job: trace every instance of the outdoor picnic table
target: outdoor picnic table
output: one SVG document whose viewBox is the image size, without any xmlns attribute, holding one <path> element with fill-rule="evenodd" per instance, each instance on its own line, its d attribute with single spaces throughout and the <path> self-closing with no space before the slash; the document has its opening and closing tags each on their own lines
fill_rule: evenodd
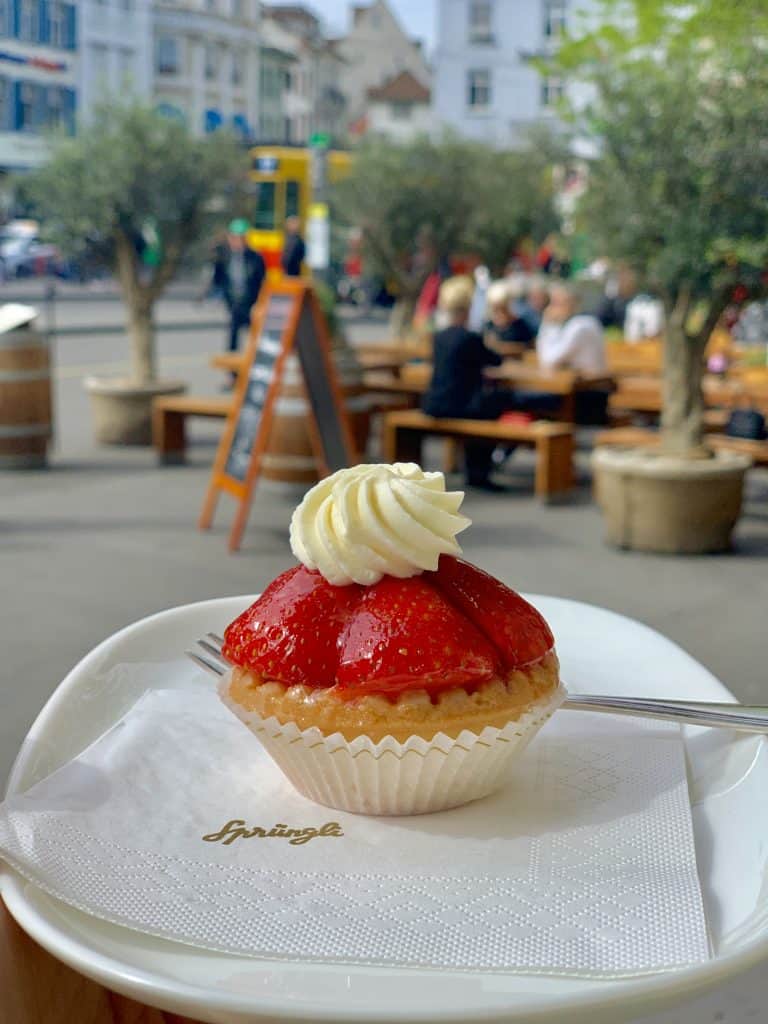
<svg viewBox="0 0 768 1024">
<path fill-rule="evenodd" d="M 709 407 L 719 407 L 732 408 L 742 406 L 754 407 L 765 414 L 768 413 L 768 383 L 746 381 L 739 377 L 722 377 L 708 373 L 703 379 L 702 385 L 705 402 Z M 662 381 L 656 377 L 644 375 L 635 377 L 625 377 L 621 379 L 618 389 L 610 398 L 611 408 L 643 413 L 660 414 L 662 407 Z"/>
<path fill-rule="evenodd" d="M 355 358 L 362 369 L 366 371 L 389 371 L 398 375 L 404 363 L 414 357 L 411 355 L 405 355 L 402 350 L 388 352 L 375 349 L 369 352 L 365 347 L 354 349 Z M 214 368 L 231 372 L 238 373 L 243 361 L 243 354 L 239 352 L 215 353 L 210 359 L 210 365 Z"/>
<path fill-rule="evenodd" d="M 560 396 L 562 400 L 558 416 L 563 422 L 575 422 L 576 394 L 582 391 L 609 389 L 614 386 L 614 379 L 611 374 L 604 372 L 588 372 L 565 369 L 547 370 L 532 363 L 515 360 L 506 360 L 498 367 L 486 369 L 485 376 L 501 385 L 520 390 L 556 395 Z"/>
</svg>

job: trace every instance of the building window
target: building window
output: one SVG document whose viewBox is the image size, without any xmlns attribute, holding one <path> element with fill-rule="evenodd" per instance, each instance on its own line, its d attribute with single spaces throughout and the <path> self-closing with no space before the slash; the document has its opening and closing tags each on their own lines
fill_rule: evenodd
<svg viewBox="0 0 768 1024">
<path fill-rule="evenodd" d="M 46 110 L 45 123 L 48 128 L 53 129 L 57 129 L 64 126 L 66 118 L 64 90 L 55 87 L 51 87 L 47 89 L 46 102 Z"/>
<path fill-rule="evenodd" d="M 18 88 L 17 125 L 18 130 L 25 131 L 32 131 L 35 127 L 35 116 L 36 110 L 37 88 L 33 83 L 21 82 Z"/>
<path fill-rule="evenodd" d="M 551 108 L 564 96 L 564 82 L 560 77 L 554 76 L 548 76 L 542 79 L 541 92 L 541 100 L 543 108 Z"/>
<path fill-rule="evenodd" d="M 395 101 L 390 104 L 390 115 L 393 120 L 405 121 L 411 119 L 412 109 L 412 104 L 400 101 Z"/>
<path fill-rule="evenodd" d="M 179 62 L 177 42 L 175 38 L 167 36 L 162 36 L 158 38 L 157 49 L 157 71 L 161 74 L 176 74 L 179 69 Z"/>
<path fill-rule="evenodd" d="M 469 5 L 469 42 L 473 44 L 490 44 L 494 42 L 492 27 L 493 4 L 491 0 L 472 0 Z"/>
<path fill-rule="evenodd" d="M 0 75 L 0 130 L 7 130 L 12 128 L 11 107 L 11 84 L 8 78 Z"/>
<path fill-rule="evenodd" d="M 218 70 L 217 50 L 214 44 L 208 43 L 204 43 L 204 75 L 207 80 L 212 80 L 216 78 Z"/>
<path fill-rule="evenodd" d="M 467 105 L 472 110 L 485 110 L 491 105 L 491 78 L 489 69 L 476 69 L 468 71 L 467 80 Z"/>
<path fill-rule="evenodd" d="M 90 48 L 93 68 L 93 75 L 97 86 L 101 88 L 108 88 L 110 84 L 108 80 L 108 55 L 107 46 L 100 44 L 92 44 Z"/>
<path fill-rule="evenodd" d="M 215 11 L 217 6 L 216 0 L 204 0 L 204 5 L 207 11 Z"/>
<path fill-rule="evenodd" d="M 35 0 L 21 0 L 19 7 L 18 36 L 20 40 L 31 42 L 37 42 L 39 34 L 38 21 L 38 6 Z"/>
<path fill-rule="evenodd" d="M 119 83 L 122 88 L 128 88 L 132 85 L 133 79 L 133 55 L 131 50 L 127 49 L 120 49 L 118 52 Z"/>
<path fill-rule="evenodd" d="M 244 0 L 232 0 L 232 16 L 237 19 L 244 19 Z"/>
<path fill-rule="evenodd" d="M 49 6 L 49 35 L 50 45 L 59 48 L 65 48 L 67 44 L 67 18 L 64 4 L 58 0 L 52 0 Z"/>
<path fill-rule="evenodd" d="M 564 32 L 566 25 L 566 14 L 567 0 L 544 0 L 544 36 L 549 39 L 555 39 L 560 37 Z"/>
<path fill-rule="evenodd" d="M 244 61 L 242 52 L 237 51 L 232 54 L 231 75 L 231 81 L 234 86 L 241 86 L 244 80 Z"/>
</svg>

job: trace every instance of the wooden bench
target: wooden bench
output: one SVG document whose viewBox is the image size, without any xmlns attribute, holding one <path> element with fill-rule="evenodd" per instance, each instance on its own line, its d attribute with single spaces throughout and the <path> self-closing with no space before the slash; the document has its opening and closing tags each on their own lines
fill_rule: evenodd
<svg viewBox="0 0 768 1024">
<path fill-rule="evenodd" d="M 191 416 L 210 418 L 225 418 L 229 412 L 234 399 L 230 396 L 215 397 L 182 395 L 176 396 L 159 397 L 153 400 L 153 442 L 160 464 L 181 464 L 185 461 L 186 443 L 185 420 Z"/>
<path fill-rule="evenodd" d="M 387 413 L 384 418 L 383 447 L 384 460 L 388 462 L 405 461 L 421 462 L 422 439 L 429 434 L 460 440 L 486 439 L 500 443 L 512 443 L 533 446 L 536 450 L 535 494 L 541 499 L 548 500 L 573 488 L 574 480 L 573 466 L 574 434 L 572 425 L 542 421 L 523 424 L 465 419 L 441 419 L 430 417 L 416 409 Z"/>
<path fill-rule="evenodd" d="M 768 441 L 762 441 L 737 438 L 717 433 L 707 433 L 705 444 L 715 450 L 726 450 L 748 455 L 756 466 L 768 466 Z M 603 431 L 597 435 L 594 442 L 596 446 L 649 447 L 659 445 L 660 434 L 657 430 L 629 427 Z"/>
<path fill-rule="evenodd" d="M 736 452 L 746 455 L 752 459 L 754 465 L 764 467 L 768 466 L 768 440 L 752 440 L 732 437 L 720 434 L 712 434 L 707 436 L 706 443 L 715 450 L 727 450 Z"/>
</svg>

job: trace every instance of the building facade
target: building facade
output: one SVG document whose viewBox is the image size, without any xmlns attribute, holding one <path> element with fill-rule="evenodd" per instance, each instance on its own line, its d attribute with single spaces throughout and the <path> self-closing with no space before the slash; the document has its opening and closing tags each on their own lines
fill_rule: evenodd
<svg viewBox="0 0 768 1024">
<path fill-rule="evenodd" d="M 419 42 L 408 37 L 385 0 L 376 0 L 368 6 L 352 5 L 351 10 L 351 22 L 347 34 L 337 41 L 337 49 L 344 62 L 341 68 L 341 87 L 347 99 L 348 115 L 351 121 L 358 121 L 366 116 L 369 89 L 378 87 L 403 72 L 408 72 L 425 87 L 429 88 L 431 83 L 431 70 Z"/>
<path fill-rule="evenodd" d="M 436 124 L 452 128 L 465 137 L 504 148 L 518 144 L 527 127 L 537 123 L 556 123 L 556 103 L 562 97 L 565 85 L 558 77 L 541 77 L 530 58 L 552 52 L 569 21 L 585 8 L 585 0 L 438 0 L 438 26 L 433 91 L 433 111 Z"/>
<path fill-rule="evenodd" d="M 430 91 L 408 71 L 404 71 L 381 84 L 368 90 L 368 108 L 365 117 L 365 133 L 384 137 L 396 143 L 406 142 L 421 134 L 429 134 L 432 122 L 430 103 Z"/>
<path fill-rule="evenodd" d="M 195 134 L 205 134 L 227 126 L 246 140 L 253 140 L 258 136 L 261 48 L 259 0 L 156 0 L 152 9 L 150 49 L 152 68 L 148 92 L 157 107 L 170 115 L 183 117 Z"/>
<path fill-rule="evenodd" d="M 45 136 L 51 129 L 74 133 L 78 101 L 78 19 L 75 4 L 60 0 L 0 0 L 0 172 L 18 171 L 38 166 L 44 161 L 47 151 Z"/>
<path fill-rule="evenodd" d="M 97 105 L 110 99 L 134 96 L 138 99 L 148 99 L 151 91 L 153 74 L 151 41 L 152 37 L 152 8 L 149 0 L 78 0 L 78 37 L 79 71 L 78 77 L 79 115 L 87 120 Z"/>
<path fill-rule="evenodd" d="M 262 142 L 277 144 L 285 141 L 290 132 L 286 117 L 285 97 L 290 85 L 292 68 L 298 61 L 297 56 L 263 40 L 261 50 L 258 139 Z"/>
<path fill-rule="evenodd" d="M 282 97 L 284 120 L 282 136 L 278 141 L 290 144 L 305 145 L 313 134 L 320 132 L 329 135 L 337 145 L 344 138 L 346 122 L 346 99 L 340 87 L 340 77 L 344 61 L 335 43 L 325 38 L 320 21 L 310 10 L 300 5 L 263 5 L 262 32 L 264 43 L 273 51 L 291 55 L 292 59 L 284 68 L 284 87 Z"/>
</svg>

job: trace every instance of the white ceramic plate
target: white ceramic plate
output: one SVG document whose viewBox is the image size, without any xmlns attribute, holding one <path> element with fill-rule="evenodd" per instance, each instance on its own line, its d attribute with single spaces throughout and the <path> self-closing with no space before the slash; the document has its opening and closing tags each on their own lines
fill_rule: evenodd
<svg viewBox="0 0 768 1024">
<path fill-rule="evenodd" d="M 768 889 L 766 885 L 768 757 L 764 740 L 712 730 L 691 729 L 686 732 L 697 855 L 715 956 L 711 963 L 682 971 L 612 982 L 513 975 L 491 975 L 267 962 L 192 949 L 101 922 L 52 899 L 10 872 L 0 873 L 0 887 L 10 912 L 33 938 L 70 966 L 116 990 L 162 1008 L 212 1022 L 277 1021 L 432 1022 L 524 1020 L 617 1021 L 667 1005 L 713 986 L 768 955 Z M 119 699 L 100 688 L 99 679 L 113 663 L 178 660 L 164 686 L 209 686 L 209 680 L 185 661 L 180 653 L 207 630 L 221 631 L 253 598 L 212 600 L 163 612 L 124 629 L 97 647 L 62 682 L 32 727 L 16 760 L 8 792 L 22 791 L 77 754 L 123 714 L 140 694 L 122 689 Z M 709 672 L 669 641 L 643 625 L 601 609 L 562 599 L 533 597 L 555 631 L 566 683 L 572 691 L 727 700 L 729 693 Z"/>
</svg>

